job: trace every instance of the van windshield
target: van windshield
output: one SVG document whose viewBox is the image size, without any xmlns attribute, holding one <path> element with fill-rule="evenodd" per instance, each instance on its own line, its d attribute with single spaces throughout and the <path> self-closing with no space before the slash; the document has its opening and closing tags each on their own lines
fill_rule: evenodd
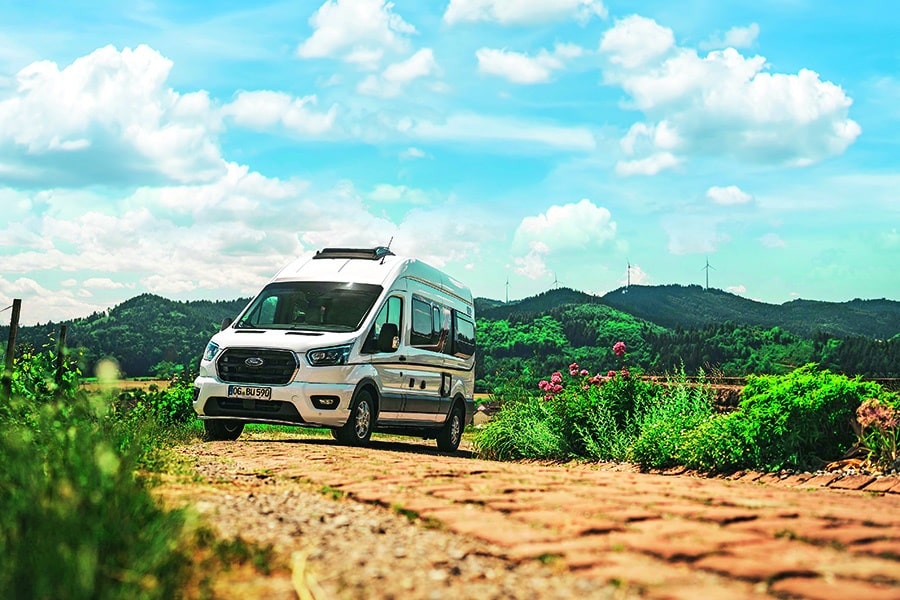
<svg viewBox="0 0 900 600">
<path fill-rule="evenodd" d="M 382 290 L 381 286 L 370 284 L 335 282 L 276 282 L 266 286 L 243 313 L 236 324 L 236 328 L 281 329 L 338 332 L 354 331 L 360 327 Z"/>
</svg>

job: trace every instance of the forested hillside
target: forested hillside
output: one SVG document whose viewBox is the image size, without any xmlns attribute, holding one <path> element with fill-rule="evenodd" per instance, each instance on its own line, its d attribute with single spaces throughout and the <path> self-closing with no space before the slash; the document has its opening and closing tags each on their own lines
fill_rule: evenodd
<svg viewBox="0 0 900 600">
<path fill-rule="evenodd" d="M 195 368 L 208 340 L 218 329 L 223 318 L 236 316 L 249 300 L 178 302 L 145 293 L 102 313 L 95 313 L 85 318 L 68 321 L 67 344 L 70 348 L 79 348 L 83 354 L 83 368 L 86 375 L 92 374 L 97 359 L 111 357 L 117 360 L 123 373 L 128 376 L 145 376 L 153 373 L 155 367 L 167 369 L 173 366 Z M 37 349 L 58 337 L 60 323 L 51 323 L 44 325 L 19 328 L 17 344 L 30 344 Z M 0 334 L 4 348 L 8 337 L 8 327 L 1 327 Z"/>
<path fill-rule="evenodd" d="M 889 300 L 856 300 L 840 303 L 798 300 L 779 305 L 768 304 L 751 300 L 717 289 L 706 290 L 697 285 L 685 286 L 678 285 L 646 286 L 632 285 L 626 290 L 621 288 L 602 296 L 602 302 L 619 310 L 669 328 L 693 329 L 728 322 L 767 328 L 778 327 L 795 334 L 808 337 L 821 333 L 837 336 L 859 336 L 888 339 L 900 333 L 900 302 Z"/>
<path fill-rule="evenodd" d="M 624 341 L 628 345 L 627 365 L 648 373 L 663 374 L 683 368 L 690 375 L 702 370 L 737 376 L 755 373 L 781 373 L 812 361 L 841 374 L 900 378 L 900 303 L 887 300 L 857 300 L 846 303 L 796 301 L 780 305 L 766 305 L 716 290 L 705 291 L 697 286 L 631 286 L 627 293 L 615 292 L 601 298 L 566 288 L 555 289 L 527 299 L 508 303 L 480 298 L 476 299 L 478 351 L 476 372 L 479 388 L 484 390 L 519 374 L 538 379 L 575 362 L 596 373 L 622 366 L 610 350 L 615 341 Z M 107 311 L 69 322 L 68 346 L 83 349 L 85 374 L 91 374 L 98 358 L 114 357 L 128 376 L 160 375 L 173 368 L 195 369 L 203 347 L 225 317 L 234 317 L 248 300 L 177 302 L 152 295 L 141 295 Z M 41 347 L 59 332 L 58 322 L 19 329 L 19 342 Z M 0 344 L 5 344 L 9 327 L 0 327 Z"/>
</svg>

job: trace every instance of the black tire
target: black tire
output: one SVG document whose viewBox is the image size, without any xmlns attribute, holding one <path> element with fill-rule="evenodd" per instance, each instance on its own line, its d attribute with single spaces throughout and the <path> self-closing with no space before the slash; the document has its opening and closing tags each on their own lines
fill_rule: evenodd
<svg viewBox="0 0 900 600">
<path fill-rule="evenodd" d="M 459 446 L 462 436 L 463 429 L 465 425 L 465 416 L 463 406 L 459 403 L 455 403 L 447 420 L 436 436 L 437 445 L 439 450 L 450 453 L 456 452 Z"/>
<path fill-rule="evenodd" d="M 340 443 L 346 445 L 359 446 L 367 444 L 371 436 L 375 418 L 375 402 L 368 390 L 360 390 L 353 401 L 349 417 L 344 426 L 333 430 L 333 436 Z"/>
<path fill-rule="evenodd" d="M 208 441 L 235 441 L 241 434 L 244 427 L 244 423 L 239 421 L 225 420 L 220 420 L 204 420 L 205 438 Z"/>
</svg>

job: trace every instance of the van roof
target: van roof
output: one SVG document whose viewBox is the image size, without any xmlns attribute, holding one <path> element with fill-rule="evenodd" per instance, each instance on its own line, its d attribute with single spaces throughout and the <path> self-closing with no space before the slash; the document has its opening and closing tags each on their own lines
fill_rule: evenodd
<svg viewBox="0 0 900 600">
<path fill-rule="evenodd" d="M 471 292 L 469 288 L 440 270 L 418 259 L 396 255 L 385 247 L 370 248 L 324 248 L 310 258 L 301 258 L 289 264 L 276 274 L 272 281 L 315 281 L 348 282 L 376 284 L 386 288 L 399 278 L 404 276 L 421 281 L 459 298 L 468 304 L 473 304 Z"/>
</svg>

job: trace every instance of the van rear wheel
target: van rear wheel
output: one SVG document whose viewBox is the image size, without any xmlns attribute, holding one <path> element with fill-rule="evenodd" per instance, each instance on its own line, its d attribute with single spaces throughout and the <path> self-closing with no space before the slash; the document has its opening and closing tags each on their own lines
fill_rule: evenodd
<svg viewBox="0 0 900 600">
<path fill-rule="evenodd" d="M 461 405 L 457 402 L 454 406 L 448 419 L 445 424 L 437 434 L 436 438 L 438 449 L 444 452 L 455 452 L 458 448 L 461 441 L 462 433 L 464 426 L 464 411 Z"/>
<path fill-rule="evenodd" d="M 244 427 L 244 423 L 239 421 L 225 420 L 204 420 L 205 438 L 208 441 L 235 441 L 241 434 Z"/>
<path fill-rule="evenodd" d="M 344 426 L 333 430 L 333 436 L 341 444 L 358 446 L 367 444 L 371 435 L 374 421 L 375 409 L 374 401 L 370 392 L 366 390 L 361 390 L 357 394 L 352 406 L 348 420 Z"/>
</svg>

